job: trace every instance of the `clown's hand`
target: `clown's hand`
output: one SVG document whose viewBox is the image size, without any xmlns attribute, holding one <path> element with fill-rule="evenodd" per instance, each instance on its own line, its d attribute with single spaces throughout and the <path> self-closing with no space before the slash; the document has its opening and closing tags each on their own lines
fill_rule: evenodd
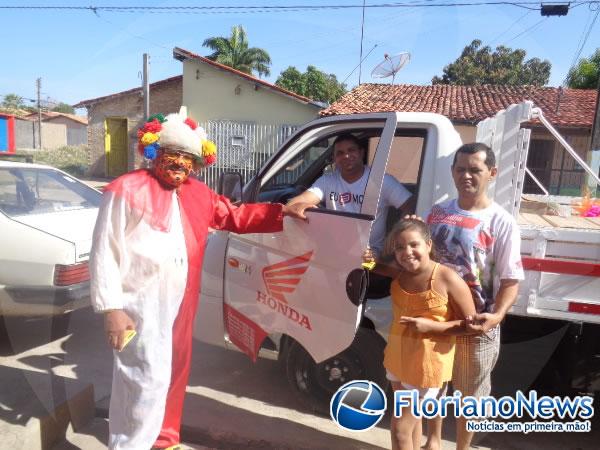
<svg viewBox="0 0 600 450">
<path fill-rule="evenodd" d="M 376 261 L 375 256 L 373 252 L 370 247 L 367 247 L 363 253 L 362 256 L 362 267 L 365 269 L 369 270 L 373 270 L 376 266 Z"/>
<path fill-rule="evenodd" d="M 135 330 L 135 324 L 133 321 L 125 311 L 120 309 L 106 311 L 104 314 L 104 323 L 109 345 L 116 350 L 121 350 L 124 345 L 125 330 Z"/>
<path fill-rule="evenodd" d="M 362 259 L 364 263 L 369 263 L 375 261 L 375 256 L 371 248 L 369 247 L 367 247 L 363 253 L 362 255 Z"/>
<path fill-rule="evenodd" d="M 301 203 L 297 203 L 284 205 L 283 204 L 282 211 L 283 216 L 288 216 L 294 218 L 303 220 L 308 221 L 308 219 L 305 214 L 306 209 L 314 207 L 314 205 L 307 203 L 299 202 Z"/>
</svg>

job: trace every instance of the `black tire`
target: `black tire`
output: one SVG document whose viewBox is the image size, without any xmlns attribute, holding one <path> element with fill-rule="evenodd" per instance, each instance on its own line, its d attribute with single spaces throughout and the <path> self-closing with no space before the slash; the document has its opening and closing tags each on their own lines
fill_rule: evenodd
<svg viewBox="0 0 600 450">
<path fill-rule="evenodd" d="M 359 379 L 365 379 L 373 381 L 385 390 L 388 383 L 383 365 L 383 351 L 385 347 L 385 341 L 373 330 L 366 328 L 359 328 L 354 340 L 348 348 L 337 355 L 318 364 L 298 342 L 292 341 L 288 351 L 286 361 L 286 372 L 288 381 L 300 402 L 316 413 L 328 415 L 331 398 L 340 386 L 352 380 Z"/>
</svg>

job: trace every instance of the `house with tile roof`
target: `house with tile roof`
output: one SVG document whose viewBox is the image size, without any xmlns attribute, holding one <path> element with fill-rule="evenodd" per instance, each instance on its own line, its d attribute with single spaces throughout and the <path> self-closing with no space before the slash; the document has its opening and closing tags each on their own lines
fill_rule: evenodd
<svg viewBox="0 0 600 450">
<path fill-rule="evenodd" d="M 137 131 L 143 120 L 143 104 L 142 87 L 131 89 L 81 101 L 73 107 L 78 108 L 86 108 L 88 121 L 87 136 L 91 163 L 88 175 L 99 177 L 115 177 L 142 165 L 143 159 L 136 150 L 137 146 Z M 182 93 L 183 77 L 179 75 L 149 84 L 150 96 L 150 114 L 178 112 L 182 102 Z"/>
<path fill-rule="evenodd" d="M 469 86 L 441 85 L 408 85 L 370 84 L 366 83 L 355 88 L 329 107 L 320 112 L 322 116 L 371 112 L 406 111 L 440 113 L 452 120 L 464 143 L 474 141 L 476 133 L 476 124 L 512 104 L 530 100 L 543 111 L 545 116 L 585 161 L 590 161 L 591 135 L 598 93 L 594 90 L 585 90 L 550 87 L 491 85 Z M 552 194 L 578 194 L 584 180 L 584 175 L 582 170 L 548 131 L 537 120 L 526 124 L 532 130 L 527 166 Z M 525 192 L 538 193 L 537 188 L 531 180 L 526 180 Z"/>
<path fill-rule="evenodd" d="M 176 46 L 173 50 L 173 57 L 183 63 L 183 103 L 192 117 L 198 118 L 206 129 L 208 135 L 217 145 L 219 154 L 216 165 L 202 172 L 208 185 L 215 186 L 219 173 L 224 170 L 233 170 L 238 172 L 247 180 L 277 149 L 299 126 L 318 117 L 319 112 L 325 105 L 261 79 L 211 60 Z"/>
<path fill-rule="evenodd" d="M 176 47 L 173 51 L 173 57 L 183 63 L 183 74 L 155 82 L 150 84 L 150 114 L 178 112 L 181 106 L 187 106 L 188 115 L 198 120 L 218 147 L 220 168 L 234 169 L 239 168 L 251 173 L 284 140 L 299 126 L 317 117 L 323 105 L 263 80 L 210 60 L 186 50 Z M 137 130 L 143 122 L 143 107 L 142 88 L 138 87 L 124 91 L 82 101 L 73 106 L 77 108 L 86 107 L 88 114 L 88 138 L 92 163 L 90 175 L 112 177 L 141 166 L 143 161 L 137 150 Z M 264 148 L 269 150 L 265 153 L 260 152 Z"/>
<path fill-rule="evenodd" d="M 252 120 L 256 122 L 265 124 L 304 123 L 317 117 L 324 105 L 308 98 L 261 79 L 180 48 L 174 47 L 172 56 L 183 63 L 183 104 L 187 106 L 189 114 L 203 121 L 227 120 L 242 121 Z"/>
<path fill-rule="evenodd" d="M 87 144 L 87 131 L 88 119 L 84 116 L 73 114 L 50 111 L 41 112 L 43 123 L 62 124 L 66 127 L 66 145 L 73 146 Z M 37 111 L 26 115 L 24 118 L 31 121 L 37 121 L 39 117 Z"/>
</svg>

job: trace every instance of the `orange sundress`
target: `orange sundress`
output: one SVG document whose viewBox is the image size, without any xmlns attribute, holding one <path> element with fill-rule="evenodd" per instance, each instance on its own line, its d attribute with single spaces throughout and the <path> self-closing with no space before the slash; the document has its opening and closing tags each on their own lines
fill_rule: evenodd
<svg viewBox="0 0 600 450">
<path fill-rule="evenodd" d="M 399 322 L 400 316 L 422 317 L 441 322 L 455 319 L 448 298 L 435 291 L 432 284 L 439 266 L 436 262 L 429 283 L 429 290 L 417 293 L 411 293 L 403 290 L 397 279 L 391 283 L 391 294 L 393 306 L 393 319 L 387 345 L 385 349 L 384 365 L 389 372 L 403 382 L 419 387 L 432 388 L 442 387 L 443 383 L 451 380 L 455 347 L 455 337 L 447 335 L 424 333 L 419 332 L 406 325 Z"/>
</svg>

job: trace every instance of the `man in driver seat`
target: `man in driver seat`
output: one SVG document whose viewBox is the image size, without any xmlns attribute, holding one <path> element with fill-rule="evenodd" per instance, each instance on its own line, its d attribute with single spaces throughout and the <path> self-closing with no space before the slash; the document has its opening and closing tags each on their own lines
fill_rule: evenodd
<svg viewBox="0 0 600 450">
<path fill-rule="evenodd" d="M 333 161 L 335 165 L 335 171 L 323 175 L 307 190 L 289 201 L 288 205 L 303 203 L 313 207 L 324 201 L 327 209 L 347 212 L 360 213 L 370 171 L 370 167 L 364 165 L 365 148 L 357 137 L 349 133 L 338 135 L 333 144 Z M 403 213 L 410 213 L 412 207 L 411 194 L 395 177 L 385 173 L 380 200 L 371 232 L 370 241 L 370 247 L 376 257 L 381 253 L 386 231 L 386 219 L 388 207 L 400 208 Z"/>
</svg>

